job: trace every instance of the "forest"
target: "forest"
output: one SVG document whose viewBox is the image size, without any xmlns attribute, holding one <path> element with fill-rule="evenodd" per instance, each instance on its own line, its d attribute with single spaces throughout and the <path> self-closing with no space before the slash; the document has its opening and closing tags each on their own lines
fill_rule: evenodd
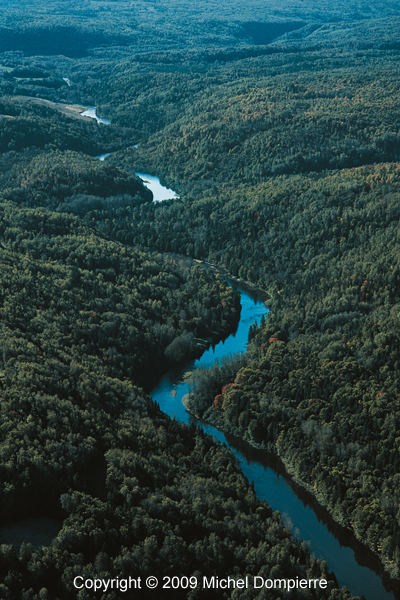
<svg viewBox="0 0 400 600">
<path fill-rule="evenodd" d="M 354 530 L 355 535 L 380 555 L 390 573 L 399 577 L 398 440 L 397 322 L 398 286 L 398 223 L 400 151 L 398 139 L 398 50 L 367 49 L 343 54 L 334 51 L 310 64 L 309 56 L 271 55 L 220 64 L 201 74 L 198 65 L 187 75 L 177 54 L 173 74 L 158 66 L 153 82 L 126 107 L 149 107 L 147 136 L 137 149 L 111 156 L 110 164 L 151 169 L 164 174 L 167 183 L 180 186 L 186 200 L 89 214 L 99 223 L 112 213 L 116 220 L 106 228 L 108 234 L 126 243 L 169 250 L 224 266 L 233 274 L 256 284 L 269 292 L 271 315 L 259 329 L 250 331 L 252 363 L 232 374 L 202 373 L 191 400 L 192 411 L 215 424 L 269 450 L 279 453 L 292 473 L 310 489 L 338 521 Z M 118 97 L 118 86 L 136 67 L 114 74 L 109 98 Z M 168 237 L 164 223 L 173 221 L 178 237 Z M 161 97 L 171 103 L 172 109 L 153 110 Z M 170 82 L 176 78 L 176 89 L 185 82 L 185 93 L 175 96 Z M 274 73 L 260 76 L 268 66 Z"/>
<path fill-rule="evenodd" d="M 62 516 L 63 525 L 53 545 L 39 549 L 24 543 L 19 549 L 1 544 L 1 598 L 76 598 L 72 579 L 95 572 L 97 577 L 162 574 L 178 569 L 181 575 L 212 576 L 235 564 L 235 575 L 271 573 L 274 577 L 324 577 L 329 581 L 323 597 L 338 600 L 351 598 L 344 588 L 340 593 L 324 562 L 313 559 L 305 543 L 299 544 L 281 524 L 279 514 L 257 499 L 229 452 L 202 432 L 170 420 L 147 396 L 140 385 L 148 384 L 160 370 L 194 352 L 198 338 L 214 330 L 217 338 L 237 320 L 238 297 L 234 290 L 199 267 L 190 269 L 168 258 L 119 244 L 85 225 L 76 217 L 42 208 L 26 208 L 5 200 L 1 206 L 1 238 L 2 358 L 0 375 L 2 428 L 1 459 L 1 516 L 3 523 L 31 514 Z M 174 591 L 174 597 L 220 597 L 219 592 L 195 590 L 189 595 Z M 301 598 L 321 598 L 321 592 L 311 590 Z M 120 596 L 110 591 L 104 597 L 112 599 Z M 251 589 L 240 597 L 255 597 Z M 91 598 L 84 590 L 78 597 Z"/>
<path fill-rule="evenodd" d="M 399 8 L 397 2 L 353 4 L 307 0 L 300 10 L 295 2 L 266 4 L 257 0 L 238 6 L 225 2 L 190 5 L 166 0 L 160 3 L 96 2 L 47 3 L 33 0 L 6 4 L 0 26 L 0 526 L 29 516 L 48 515 L 60 521 L 60 532 L 49 546 L 0 544 L 0 597 L 6 600 L 92 600 L 93 592 L 73 588 L 74 577 L 185 576 L 260 576 L 327 579 L 327 590 L 293 590 L 292 598 L 347 600 L 358 598 L 339 585 L 328 563 L 316 559 L 305 541 L 296 540 L 244 476 L 232 452 L 199 429 L 169 418 L 147 394 L 158 377 L 234 331 L 240 317 L 240 292 L 194 262 L 206 260 L 267 292 L 269 312 L 259 325 L 250 325 L 247 352 L 191 374 L 189 410 L 210 423 L 282 458 L 289 472 L 343 525 L 378 556 L 392 577 L 400 580 L 399 293 L 400 120 L 399 107 Z M 180 598 L 284 598 L 280 590 L 204 590 L 197 587 L 158 596 Z M 156 203 L 136 172 L 155 174 L 180 194 L 178 199 Z M 89 105 L 112 123 L 105 125 L 79 115 Z M 100 596 L 106 600 L 122 597 L 111 589 Z M 140 598 L 154 597 L 154 592 L 142 590 Z"/>
</svg>

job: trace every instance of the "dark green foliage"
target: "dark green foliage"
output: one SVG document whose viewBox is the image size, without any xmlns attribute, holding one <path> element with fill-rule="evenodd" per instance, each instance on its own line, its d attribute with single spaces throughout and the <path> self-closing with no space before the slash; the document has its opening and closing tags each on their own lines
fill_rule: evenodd
<svg viewBox="0 0 400 600">
<path fill-rule="evenodd" d="M 273 572 L 275 577 L 325 577 L 330 581 L 327 592 L 308 592 L 307 598 L 330 598 L 336 584 L 323 563 L 313 560 L 303 545 L 298 546 L 266 504 L 257 500 L 228 451 L 212 442 L 210 438 L 165 416 L 131 380 L 150 380 L 161 366 L 163 348 L 182 330 L 192 329 L 197 336 L 228 324 L 224 319 L 235 319 L 235 292 L 199 267 L 189 270 L 168 259 L 124 247 L 82 226 L 76 218 L 44 211 L 21 209 L 10 203 L 1 206 L 1 368 L 0 375 L 2 428 L 0 452 L 1 476 L 1 514 L 3 520 L 44 512 L 66 518 L 53 546 L 37 551 L 24 544 L 18 556 L 11 547 L 1 546 L 2 598 L 14 598 L 31 589 L 30 598 L 75 598 L 74 576 L 105 578 L 168 573 L 209 577 L 231 569 L 237 576 Z M 196 597 L 220 597 L 209 590 L 197 593 Z M 174 598 L 186 598 L 186 592 L 174 592 Z M 116 599 L 112 591 L 102 597 Z"/>
<path fill-rule="evenodd" d="M 232 386 L 233 380 L 238 370 L 249 362 L 249 354 L 239 354 L 227 357 L 222 361 L 218 361 L 210 368 L 200 368 L 195 370 L 190 377 L 190 387 L 189 387 L 191 399 L 189 406 L 190 410 L 203 418 L 205 412 L 209 407 L 209 400 L 215 396 L 213 405 L 215 409 L 222 406 L 223 396 L 227 388 Z"/>
<path fill-rule="evenodd" d="M 70 151 L 62 152 L 52 150 L 45 152 L 26 152 L 16 157 L 14 153 L 6 154 L 0 162 L 0 168 L 4 174 L 0 182 L 5 197 L 19 204 L 25 204 L 31 207 L 43 206 L 60 211 L 84 215 L 91 210 L 122 205 L 133 205 L 151 201 L 152 194 L 135 175 L 126 173 L 95 158 Z"/>
<path fill-rule="evenodd" d="M 0 28 L 0 52 L 13 51 L 22 51 L 26 56 L 47 55 L 55 55 L 60 54 L 72 58 L 79 58 L 87 55 L 88 49 L 94 46 L 109 45 L 116 42 L 123 43 L 123 40 L 101 33 L 95 34 L 86 32 L 74 27 L 62 26 L 50 26 L 48 27 L 23 28 L 19 29 Z M 17 74 L 18 77 L 22 76 Z"/>
<path fill-rule="evenodd" d="M 57 110 L 43 104 L 39 104 L 29 99 L 19 98 L 11 102 L 8 98 L 2 98 L 0 102 L 0 152 L 5 153 L 9 151 L 20 151 L 30 148 L 42 149 L 46 148 L 51 149 L 82 151 L 92 155 L 99 154 L 106 148 L 119 148 L 129 142 L 122 136 L 121 132 L 115 133 L 116 137 L 111 144 L 105 141 L 104 127 L 99 126 L 93 121 L 88 121 L 63 114 Z"/>
<path fill-rule="evenodd" d="M 358 537 L 382 555 L 388 568 L 398 575 L 399 564 L 396 549 L 400 541 L 397 500 L 400 495 L 397 478 L 400 457 L 397 431 L 399 350 L 398 323 L 399 297 L 398 270 L 399 166 L 386 164 L 323 176 L 275 179 L 264 199 L 245 205 L 260 216 L 254 221 L 242 219 L 240 237 L 253 239 L 246 254 L 244 245 L 236 255 L 235 236 L 239 225 L 224 228 L 233 242 L 230 252 L 218 251 L 219 257 L 233 269 L 240 264 L 243 277 L 251 278 L 268 290 L 271 296 L 271 315 L 260 329 L 250 331 L 252 363 L 236 375 L 234 387 L 228 386 L 216 409 L 212 408 L 205 414 L 220 425 L 282 455 L 296 477 L 307 483 L 338 520 L 352 527 Z M 240 198 L 220 210 L 220 215 L 240 206 Z M 208 408 L 215 404 L 214 389 L 208 400 Z M 204 398 L 197 400 L 205 410 Z M 192 405 L 198 409 L 195 393 Z"/>
<path fill-rule="evenodd" d="M 395 100 L 398 93 L 397 53 L 373 49 L 344 54 L 333 50 L 321 57 L 313 52 L 253 58 L 207 68 L 198 55 L 171 55 L 172 66 L 152 65 L 151 78 L 141 62 L 120 65 L 100 91 L 102 101 L 117 105 L 124 85 L 132 97 L 115 111 L 115 121 L 129 121 L 145 108 L 147 136 L 136 149 L 112 156 L 110 161 L 131 169 L 157 170 L 169 183 L 180 182 L 184 200 L 89 213 L 96 224 L 108 218 L 107 234 L 126 243 L 175 252 L 222 265 L 236 276 L 251 281 L 270 292 L 272 316 L 258 332 L 251 330 L 253 365 L 209 390 L 209 395 L 193 396 L 194 409 L 255 443 L 280 452 L 296 476 L 309 486 L 336 517 L 381 556 L 393 575 L 399 575 L 398 461 L 397 404 L 398 339 L 396 317 L 398 298 L 397 264 L 398 260 L 399 153 L 398 110 Z M 173 236 L 165 228 L 173 222 Z"/>
<path fill-rule="evenodd" d="M 377 51 L 366 51 L 353 67 L 354 57 L 330 51 L 321 57 L 319 51 L 305 54 L 292 53 L 261 57 L 206 68 L 203 54 L 185 56 L 170 54 L 170 64 L 154 66 L 150 75 L 138 61 L 125 63 L 102 85 L 101 102 L 115 106 L 115 123 L 133 124 L 142 118 L 145 137 L 137 149 L 120 158 L 120 163 L 155 170 L 166 178 L 168 182 L 179 185 L 191 196 L 212 183 L 256 184 L 271 176 L 352 167 L 376 162 L 400 160 L 399 110 L 397 102 L 399 69 L 397 56 Z"/>
<path fill-rule="evenodd" d="M 260 45 L 267 45 L 277 38 L 288 32 L 298 29 L 300 29 L 306 24 L 300 21 L 296 22 L 277 23 L 275 22 L 258 22 L 250 21 L 242 24 L 243 38 L 249 38 L 253 44 Z"/>
<path fill-rule="evenodd" d="M 171 259 L 127 249 L 107 240 L 81 225 L 75 218 L 43 211 L 13 210 L 12 205 L 3 205 L 0 232 L 4 247 L 18 254 L 8 258 L 3 275 L 6 279 L 4 294 L 16 295 L 19 304 L 25 307 L 23 319 L 18 321 L 31 336 L 43 335 L 44 322 L 50 332 L 53 323 L 61 327 L 66 335 L 70 310 L 79 322 L 69 324 L 68 345 L 73 353 L 75 346 L 94 359 L 109 376 L 129 377 L 149 384 L 165 359 L 163 352 L 174 339 L 185 331 L 192 331 L 196 337 L 206 336 L 210 330 L 220 333 L 229 329 L 237 319 L 237 294 L 230 288 L 215 281 L 201 268 L 186 269 Z M 10 326 L 10 335 L 14 328 L 15 308 L 3 312 L 3 327 Z M 57 354 L 66 342 L 61 337 L 51 352 Z M 9 270 L 20 273 L 21 278 L 10 278 Z M 7 252 L 3 249 L 3 260 L 7 260 Z"/>
</svg>

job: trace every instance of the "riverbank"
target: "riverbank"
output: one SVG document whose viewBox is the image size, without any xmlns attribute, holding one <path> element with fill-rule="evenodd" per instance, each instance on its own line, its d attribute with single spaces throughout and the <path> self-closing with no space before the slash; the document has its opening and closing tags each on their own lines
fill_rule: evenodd
<svg viewBox="0 0 400 600">
<path fill-rule="evenodd" d="M 181 260 L 188 264 L 202 267 L 207 269 L 211 269 L 213 273 L 221 275 L 233 283 L 238 287 L 257 296 L 257 299 L 261 300 L 265 305 L 271 297 L 266 290 L 262 289 L 247 281 L 237 277 L 232 274 L 224 267 L 205 261 L 197 259 L 193 259 L 185 255 L 174 253 L 164 253 L 163 256 L 168 256 L 179 261 Z"/>
<path fill-rule="evenodd" d="M 220 411 L 211 408 L 201 417 L 189 408 L 188 403 L 190 394 L 186 394 L 182 399 L 182 403 L 189 415 L 212 428 L 217 430 L 227 437 L 232 437 L 240 440 L 242 445 L 253 448 L 266 457 L 273 455 L 282 466 L 291 486 L 303 489 L 303 496 L 309 496 L 307 503 L 315 513 L 319 512 L 319 519 L 326 523 L 332 522 L 336 525 L 335 537 L 351 536 L 351 547 L 357 547 L 359 554 L 370 555 L 368 563 L 374 563 L 374 570 L 385 582 L 387 587 L 396 594 L 395 598 L 400 600 L 400 582 L 391 575 L 390 571 L 382 560 L 380 555 L 372 548 L 366 545 L 356 534 L 353 527 L 342 521 L 330 510 L 323 496 L 309 484 L 298 478 L 295 473 L 287 458 L 277 453 L 272 445 L 268 448 L 247 439 L 238 431 L 233 431 L 225 425 Z M 215 413 L 211 419 L 210 412 Z M 330 523 L 330 530 L 334 529 Z"/>
<path fill-rule="evenodd" d="M 32 97 L 26 96 L 15 96 L 14 98 L 20 101 L 24 101 L 29 102 L 40 105 L 45 106 L 51 109 L 56 110 L 61 113 L 72 118 L 87 121 L 91 121 L 91 118 L 82 114 L 83 112 L 87 110 L 86 106 L 81 105 L 58 103 L 54 102 L 41 98 Z"/>
<path fill-rule="evenodd" d="M 367 600 L 376 600 L 376 598 L 391 598 L 400 599 L 400 586 L 399 581 L 391 577 L 390 573 L 380 559 L 379 555 L 357 538 L 352 528 L 345 525 L 335 518 L 324 504 L 316 495 L 314 490 L 296 477 L 284 457 L 277 454 L 228 430 L 209 419 L 205 419 L 196 414 L 188 408 L 189 392 L 182 397 L 182 404 L 190 418 L 196 420 L 206 432 L 226 444 L 238 455 L 237 448 L 245 459 L 245 463 L 241 458 L 242 468 L 249 480 L 255 483 L 261 479 L 254 476 L 254 464 L 264 465 L 264 469 L 272 469 L 277 476 L 275 484 L 282 478 L 300 501 L 308 514 L 307 508 L 311 510 L 318 520 L 318 526 L 329 532 L 328 540 L 320 534 L 321 542 L 318 549 L 313 538 L 309 539 L 312 549 L 316 554 L 318 558 L 324 558 L 337 577 L 340 586 L 345 584 L 351 591 L 352 595 L 364 595 Z M 326 556 L 325 545 L 332 543 L 329 536 L 333 536 L 340 546 L 339 555 L 343 548 L 351 548 L 353 554 L 349 563 L 356 558 L 356 564 L 365 566 L 370 571 L 374 571 L 378 578 L 384 583 L 385 591 L 379 595 L 367 594 L 365 590 L 358 591 L 345 580 L 334 560 Z M 304 517 L 298 524 L 293 515 L 293 501 L 289 501 L 290 511 L 279 497 L 279 506 L 273 506 L 269 494 L 274 488 L 269 486 L 267 494 L 264 489 L 264 497 L 273 510 L 279 510 L 285 525 L 297 538 L 308 539 L 302 534 L 306 525 Z M 245 464 L 250 465 L 251 478 L 244 468 Z"/>
<path fill-rule="evenodd" d="M 188 380 L 184 376 L 187 371 L 209 366 L 232 352 L 232 346 L 226 347 L 221 346 L 208 353 L 194 365 L 188 365 L 180 372 L 166 376 L 159 390 L 153 390 L 152 395 L 157 401 L 163 411 L 185 422 L 194 422 L 206 432 L 228 446 L 234 453 L 249 481 L 253 481 L 257 496 L 265 499 L 273 510 L 279 510 L 285 523 L 297 539 L 307 540 L 316 556 L 325 560 L 336 575 L 339 585 L 348 587 L 353 595 L 364 595 L 367 600 L 396 600 L 400 598 L 400 591 L 397 581 L 392 578 L 377 554 L 355 537 L 354 531 L 341 523 L 332 515 L 313 489 L 296 478 L 285 458 L 242 437 L 224 428 L 223 419 L 205 421 L 189 409 L 188 404 L 189 397 Z M 247 312 L 246 304 L 242 305 L 241 323 L 246 331 L 253 319 Z M 172 385 L 178 391 L 174 402 L 166 400 Z M 233 351 L 239 352 L 244 350 L 246 346 L 236 343 Z M 251 307 L 251 302 L 247 300 L 247 292 L 242 292 L 242 301 Z"/>
<path fill-rule="evenodd" d="M 188 407 L 189 395 L 190 394 L 185 394 L 182 398 L 182 403 L 185 408 L 189 413 L 190 414 L 192 414 Z M 195 416 L 194 414 L 193 416 Z"/>
<path fill-rule="evenodd" d="M 262 289 L 247 281 L 237 277 L 232 274 L 225 268 L 206 261 L 199 261 L 195 260 L 195 263 L 199 264 L 211 269 L 215 273 L 217 273 L 225 277 L 231 281 L 245 290 L 256 294 L 264 303 L 268 301 L 271 297 L 266 290 Z"/>
<path fill-rule="evenodd" d="M 182 397 L 182 403 L 188 413 L 196 419 L 200 419 L 211 426 L 214 427 L 223 433 L 237 437 L 250 446 L 262 452 L 269 452 L 274 454 L 282 463 L 286 472 L 295 483 L 303 488 L 304 490 L 313 495 L 317 503 L 326 510 L 329 510 L 327 508 L 316 495 L 315 490 L 308 484 L 296 478 L 286 459 L 272 450 L 264 447 L 239 435 L 238 432 L 233 432 L 224 427 L 221 419 L 211 419 L 205 416 L 201 417 L 192 411 L 189 407 L 189 402 L 190 394 L 188 393 Z M 345 527 L 351 531 L 352 529 L 343 524 L 329 513 L 331 516 L 340 526 Z"/>
</svg>

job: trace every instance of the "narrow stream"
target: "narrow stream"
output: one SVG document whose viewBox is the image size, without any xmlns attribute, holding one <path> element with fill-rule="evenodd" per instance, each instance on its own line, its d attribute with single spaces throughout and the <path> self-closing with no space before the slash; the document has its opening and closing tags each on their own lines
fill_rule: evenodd
<svg viewBox="0 0 400 600">
<path fill-rule="evenodd" d="M 254 448 L 244 441 L 232 435 L 223 433 L 207 423 L 198 420 L 188 414 L 182 403 L 183 396 L 188 393 L 188 384 L 183 381 L 184 373 L 204 365 L 210 365 L 218 358 L 234 353 L 245 350 L 249 326 L 254 322 L 258 323 L 267 310 L 262 302 L 251 296 L 248 292 L 241 290 L 241 318 L 236 332 L 214 347 L 204 352 L 200 359 L 186 364 L 180 369 L 173 370 L 164 375 L 150 394 L 164 412 L 184 422 L 194 422 L 219 441 L 226 444 L 234 453 L 241 467 L 242 471 L 249 481 L 254 481 L 255 490 L 258 497 L 266 500 L 273 510 L 280 510 L 284 524 L 290 528 L 296 537 L 308 541 L 316 557 L 327 561 L 329 569 L 335 573 L 340 586 L 346 586 L 353 595 L 364 595 L 367 600 L 398 600 L 400 596 L 399 588 L 396 582 L 391 581 L 377 557 L 371 551 L 356 540 L 351 532 L 337 524 L 325 509 L 319 505 L 314 497 L 303 488 L 294 482 L 286 472 L 282 461 L 274 454 Z"/>
</svg>

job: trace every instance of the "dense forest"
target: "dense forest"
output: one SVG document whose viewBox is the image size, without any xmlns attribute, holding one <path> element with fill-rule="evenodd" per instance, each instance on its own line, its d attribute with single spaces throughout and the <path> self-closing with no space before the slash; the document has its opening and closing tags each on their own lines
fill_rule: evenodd
<svg viewBox="0 0 400 600">
<path fill-rule="evenodd" d="M 198 413 L 262 446 L 281 454 L 297 478 L 311 486 L 319 498 L 341 522 L 354 528 L 355 533 L 373 549 L 382 553 L 388 566 L 397 574 L 399 569 L 397 500 L 399 492 L 397 478 L 399 455 L 397 430 L 398 394 L 398 244 L 399 166 L 386 164 L 327 176 L 297 177 L 289 183 L 285 177 L 268 194 L 270 200 L 251 207 L 258 213 L 268 205 L 272 209 L 266 220 L 269 224 L 267 237 L 268 253 L 262 252 L 263 243 L 256 234 L 253 244 L 254 255 L 264 266 L 262 279 L 271 296 L 271 315 L 260 329 L 250 331 L 252 364 L 221 381 L 210 373 L 210 380 L 194 393 L 192 408 Z M 249 267 L 240 266 L 239 275 L 257 279 L 260 271 L 251 266 L 249 260 Z M 247 225 L 242 221 L 242 239 L 256 227 L 249 218 Z M 282 208 L 274 214 L 279 196 Z M 239 261 L 230 257 L 232 270 Z M 231 225 L 232 238 L 239 226 Z M 229 256 L 235 255 L 233 241 Z"/>
<path fill-rule="evenodd" d="M 145 165 L 163 174 L 169 182 L 182 186 L 189 194 L 191 186 L 205 182 L 208 187 L 218 182 L 225 187 L 229 182 L 254 184 L 274 175 L 318 172 L 400 159 L 399 109 L 396 100 L 399 90 L 398 51 L 379 51 L 367 50 L 357 57 L 352 53 L 331 52 L 314 51 L 304 56 L 292 53 L 251 57 L 224 62 L 224 56 L 206 70 L 204 53 L 187 57 L 171 54 L 168 67 L 152 65 L 150 77 L 141 63 L 126 63 L 104 83 L 104 103 L 117 106 L 113 115 L 116 123 L 135 123 L 141 116 L 146 137 L 136 150 L 120 159 L 125 164 Z"/>
<path fill-rule="evenodd" d="M 19 96 L 12 100 L 8 96 L 0 99 L 0 152 L 5 154 L 10 151 L 20 152 L 26 149 L 70 150 L 91 155 L 99 154 L 105 149 L 111 151 L 131 144 L 131 130 L 112 129 L 106 133 L 104 127 L 99 127 L 90 119 L 79 118 L 79 106 L 73 117 L 62 112 L 65 105 L 42 101 L 41 104 L 34 98 Z M 15 157 L 12 162 L 19 159 Z M 85 110 L 82 105 L 81 110 Z"/>
<path fill-rule="evenodd" d="M 215 66 L 202 75 L 198 66 L 189 75 L 183 72 L 182 61 L 175 55 L 176 68 L 170 73 L 160 66 L 154 74 L 154 83 L 135 97 L 126 107 L 146 105 L 150 111 L 145 120 L 152 127 L 138 149 L 110 156 L 110 161 L 127 169 L 147 167 L 163 174 L 170 185 L 176 182 L 185 193 L 184 200 L 89 214 L 96 221 L 109 217 L 108 234 L 124 242 L 176 252 L 224 266 L 234 275 L 253 282 L 269 292 L 271 316 L 258 331 L 252 331 L 250 350 L 255 362 L 235 374 L 201 374 L 202 385 L 192 394 L 192 411 L 228 430 L 281 455 L 293 474 L 315 493 L 341 523 L 352 528 L 358 537 L 381 556 L 387 568 L 398 577 L 400 568 L 398 507 L 397 380 L 398 225 L 400 155 L 396 98 L 398 94 L 398 51 L 367 50 L 348 53 L 333 52 L 311 64 L 309 56 L 263 56 Z M 111 98 L 118 97 L 118 84 L 133 70 L 114 73 Z M 173 109 L 153 110 L 160 98 L 170 101 Z M 176 86 L 186 86 L 175 102 L 171 80 L 177 78 Z M 171 238 L 165 230 L 165 222 L 172 222 L 178 235 Z M 268 67 L 276 72 L 266 76 L 260 73 Z"/>
<path fill-rule="evenodd" d="M 96 2 L 49 3 L 34 0 L 7 4 L 0 22 L 0 525 L 44 513 L 60 520 L 60 532 L 49 547 L 0 545 L 1 599 L 92 599 L 94 591 L 73 588 L 74 577 L 120 578 L 173 575 L 181 577 L 244 576 L 327 579 L 327 589 L 293 590 L 292 598 L 351 600 L 325 562 L 314 558 L 305 542 L 295 540 L 242 474 L 233 454 L 197 428 L 169 419 L 147 395 L 160 374 L 200 354 L 204 348 L 234 330 L 240 313 L 239 292 L 194 261 L 206 260 L 268 292 L 270 313 L 258 326 L 250 326 L 248 352 L 191 374 L 190 411 L 259 447 L 280 454 L 290 472 L 355 536 L 378 554 L 392 577 L 400 578 L 399 379 L 399 270 L 398 233 L 400 189 L 399 10 L 397 2 L 379 4 L 310 1 L 269 4 L 256 0 L 239 7 L 226 3 L 137 2 L 133 13 L 129 2 Z M 205 590 L 197 586 L 171 592 L 173 598 L 283 598 L 280 590 Z M 155 174 L 179 192 L 180 198 L 156 204 L 135 172 Z M 91 104 L 112 123 L 106 126 L 79 114 Z M 119 590 L 107 590 L 100 597 L 109 600 L 122 596 Z M 140 598 L 154 597 L 154 592 L 142 589 Z"/>
<path fill-rule="evenodd" d="M 135 174 L 129 174 L 116 167 L 111 166 L 93 157 L 70 151 L 61 152 L 53 149 L 42 152 L 28 150 L 18 154 L 11 152 L 4 154 L 0 162 L 0 184 L 4 197 L 16 203 L 31 207 L 45 206 L 54 210 L 85 215 L 92 209 L 106 209 L 117 206 L 132 206 L 152 201 L 152 194 Z"/>
<path fill-rule="evenodd" d="M 165 365 L 180 361 L 197 350 L 198 338 L 214 330 L 217 337 L 237 319 L 237 293 L 199 267 L 189 269 L 173 260 L 124 246 L 81 224 L 78 218 L 40 208 L 30 209 L 5 201 L 1 207 L 1 271 L 2 322 L 1 335 L 2 360 L 0 373 L 2 429 L 1 458 L 1 514 L 3 523 L 31 514 L 49 514 L 63 517 L 63 526 L 52 546 L 38 550 L 24 543 L 18 551 L 11 546 L 1 545 L 2 598 L 76 598 L 73 578 L 90 576 L 127 578 L 133 573 L 162 575 L 178 569 L 180 576 L 214 576 L 234 565 L 234 576 L 269 574 L 274 577 L 324 577 L 329 581 L 326 591 L 302 591 L 301 598 L 350 599 L 346 591 L 339 592 L 326 564 L 311 557 L 305 544 L 298 544 L 280 524 L 279 515 L 258 499 L 238 469 L 231 454 L 199 431 L 179 424 L 162 414 L 137 384 L 150 382 Z M 220 597 L 220 592 L 196 589 L 190 593 L 173 591 L 174 597 Z M 104 598 L 118 598 L 117 592 L 108 592 Z M 255 597 L 251 589 L 240 597 Z M 80 598 L 91 598 L 90 593 L 80 592 Z M 269 596 L 280 598 L 279 591 Z"/>
<path fill-rule="evenodd" d="M 56 0 L 50 4 L 44 0 L 16 0 L 12 2 L 6 2 L 0 20 L 0 53 L 20 52 L 27 56 L 52 57 L 56 55 L 77 59 L 93 56 L 93 49 L 102 58 L 107 52 L 107 48 L 112 48 L 114 61 L 122 55 L 130 56 L 134 53 L 145 53 L 149 51 L 164 52 L 169 49 L 183 49 L 201 47 L 218 48 L 268 44 L 288 32 L 301 31 L 300 38 L 321 25 L 342 22 L 353 22 L 400 17 L 400 10 L 396 0 L 378 1 L 372 5 L 368 0 L 359 0 L 355 3 L 349 3 L 345 0 L 309 0 L 300 4 L 295 0 L 288 0 L 284 5 L 278 0 L 273 0 L 266 6 L 264 0 L 251 0 L 234 4 L 226 0 L 208 0 L 189 4 L 180 0 L 164 0 L 160 2 L 136 1 L 133 8 L 131 0 L 104 0 L 100 1 L 84 0 L 72 0 L 66 9 L 64 0 Z M 342 38 L 341 45 L 348 41 Z"/>
</svg>

